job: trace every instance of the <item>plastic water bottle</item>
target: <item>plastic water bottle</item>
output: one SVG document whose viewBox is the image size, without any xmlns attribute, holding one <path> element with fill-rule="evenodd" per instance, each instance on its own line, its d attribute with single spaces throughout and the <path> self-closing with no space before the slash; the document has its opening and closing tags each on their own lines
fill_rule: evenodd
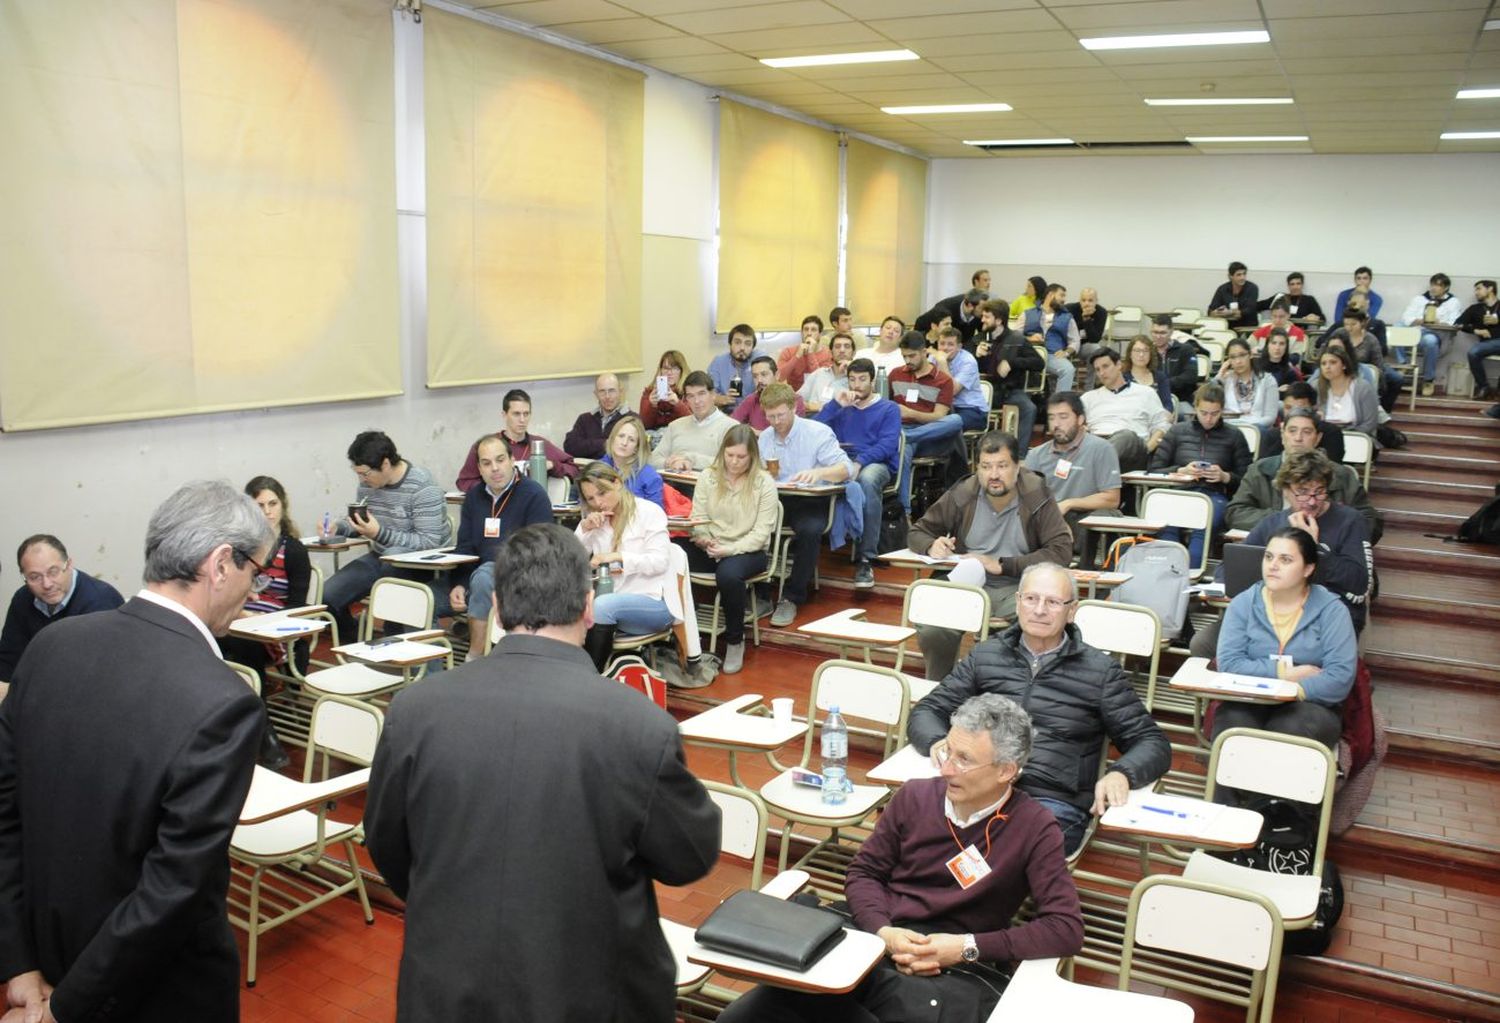
<svg viewBox="0 0 1500 1023">
<path fill-rule="evenodd" d="M 877 371 L 875 383 L 875 393 L 884 398 L 889 398 L 889 389 L 887 373 L 884 367 L 879 367 Z"/>
<path fill-rule="evenodd" d="M 547 461 L 544 441 L 540 439 L 533 439 L 529 461 L 529 473 L 530 477 L 545 486 L 547 474 Z"/>
<path fill-rule="evenodd" d="M 846 802 L 850 787 L 847 777 L 848 745 L 848 730 L 837 706 L 832 706 L 821 730 L 821 772 L 823 779 L 821 794 L 822 803 L 826 805 L 840 805 Z"/>
</svg>

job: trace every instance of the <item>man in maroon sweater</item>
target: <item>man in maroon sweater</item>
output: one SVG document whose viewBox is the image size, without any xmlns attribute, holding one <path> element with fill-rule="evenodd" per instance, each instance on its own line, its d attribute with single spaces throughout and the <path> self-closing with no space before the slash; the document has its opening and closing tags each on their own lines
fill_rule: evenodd
<svg viewBox="0 0 1500 1023">
<path fill-rule="evenodd" d="M 1007 980 L 994 964 L 1075 955 L 1083 946 L 1083 925 L 1077 892 L 1065 865 L 1061 832 L 1051 813 L 1012 784 L 1030 753 L 1032 729 L 1027 712 L 1007 697 L 984 693 L 967 701 L 952 714 L 949 734 L 933 751 L 942 766 L 940 778 L 910 781 L 898 790 L 849 868 L 845 892 L 856 926 L 884 938 L 888 956 L 848 995 L 814 995 L 764 985 L 744 995 L 721 1014 L 721 1022 L 836 1023 L 930 1020 L 936 1023 L 980 1023 L 991 1013 Z M 1036 904 L 1035 918 L 1021 926 L 1009 926 L 1018 908 L 1029 894 Z"/>
</svg>

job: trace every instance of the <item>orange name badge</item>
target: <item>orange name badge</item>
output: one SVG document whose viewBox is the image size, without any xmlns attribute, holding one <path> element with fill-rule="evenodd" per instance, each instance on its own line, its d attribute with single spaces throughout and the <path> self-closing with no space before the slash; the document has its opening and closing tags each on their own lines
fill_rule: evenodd
<svg viewBox="0 0 1500 1023">
<path fill-rule="evenodd" d="M 1059 458 L 1054 469 L 1054 476 L 1059 479 L 1066 480 L 1069 476 L 1073 467 L 1073 463 L 1067 459 L 1063 458 Z"/>
<path fill-rule="evenodd" d="M 501 531 L 501 519 L 497 517 L 486 517 L 484 524 L 484 538 L 499 538 Z"/>
<path fill-rule="evenodd" d="M 966 890 L 984 878 L 991 872 L 991 868 L 978 851 L 976 846 L 972 844 L 946 862 L 947 868 L 957 881 L 962 889 Z"/>
</svg>

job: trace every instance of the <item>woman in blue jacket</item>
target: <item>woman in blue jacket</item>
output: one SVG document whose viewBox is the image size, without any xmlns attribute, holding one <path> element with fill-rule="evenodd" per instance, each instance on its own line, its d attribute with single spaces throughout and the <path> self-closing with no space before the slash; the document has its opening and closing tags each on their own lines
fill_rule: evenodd
<svg viewBox="0 0 1500 1023">
<path fill-rule="evenodd" d="M 1235 597 L 1226 612 L 1217 647 L 1217 667 L 1220 672 L 1288 680 L 1298 684 L 1297 700 L 1274 705 L 1222 702 L 1215 711 L 1214 735 L 1232 727 L 1248 727 L 1313 738 L 1334 749 L 1342 731 L 1342 704 L 1353 685 L 1357 661 L 1356 637 L 1347 607 L 1326 588 L 1310 582 L 1319 556 L 1318 545 L 1306 531 L 1289 527 L 1276 532 L 1267 543 L 1260 582 Z"/>
</svg>

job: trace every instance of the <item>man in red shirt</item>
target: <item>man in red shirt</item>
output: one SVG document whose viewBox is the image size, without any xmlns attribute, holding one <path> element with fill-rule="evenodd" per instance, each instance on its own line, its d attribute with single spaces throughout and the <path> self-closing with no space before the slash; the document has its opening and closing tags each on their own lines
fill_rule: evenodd
<svg viewBox="0 0 1500 1023">
<path fill-rule="evenodd" d="M 1305 352 L 1307 339 L 1305 331 L 1291 322 L 1289 303 L 1284 298 L 1274 301 L 1270 308 L 1270 321 L 1257 328 L 1251 335 L 1254 341 L 1254 348 L 1257 352 L 1262 349 L 1272 330 L 1279 327 L 1286 331 L 1293 345 L 1300 346 L 1297 350 Z"/>
<path fill-rule="evenodd" d="M 906 441 L 906 456 L 901 467 L 899 498 L 908 515 L 911 509 L 912 460 L 919 457 L 952 453 L 966 471 L 967 467 L 961 444 L 962 420 L 952 409 L 955 386 L 951 377 L 936 367 L 928 358 L 926 338 L 920 331 L 905 332 L 899 343 L 904 365 L 890 373 L 888 379 L 890 399 L 898 405 Z"/>
</svg>

